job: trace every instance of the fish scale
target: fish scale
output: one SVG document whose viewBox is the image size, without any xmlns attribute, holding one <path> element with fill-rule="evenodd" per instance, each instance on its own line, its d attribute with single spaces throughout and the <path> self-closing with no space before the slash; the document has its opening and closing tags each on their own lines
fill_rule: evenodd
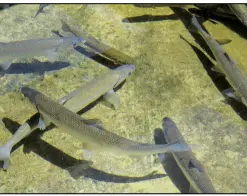
<svg viewBox="0 0 247 196">
<path fill-rule="evenodd" d="M 188 145 L 179 141 L 174 142 L 169 144 L 160 145 L 139 143 L 120 136 L 106 130 L 101 130 L 97 128 L 92 126 L 88 126 L 79 115 L 69 110 L 62 105 L 52 100 L 43 94 L 35 90 L 28 87 L 23 87 L 21 90 L 24 95 L 34 104 L 41 115 L 41 121 L 46 122 L 51 122 L 60 128 L 67 133 L 71 135 L 79 140 L 84 144 L 90 148 L 94 150 L 106 150 L 114 153 L 118 155 L 124 155 L 145 156 L 147 155 L 168 152 L 186 151 L 190 149 Z"/>
<path fill-rule="evenodd" d="M 211 181 L 199 160 L 196 158 L 191 150 L 184 152 L 178 152 L 172 153 L 172 155 L 176 161 L 176 162 L 183 173 L 185 177 L 186 177 L 190 184 L 190 193 L 216 193 L 216 191 L 214 187 L 211 182 Z M 167 142 L 171 142 L 177 139 L 178 138 L 182 138 L 184 141 L 183 137 L 175 123 L 174 123 L 172 119 L 166 117 L 163 119 L 163 123 L 164 137 L 166 141 Z"/>
<path fill-rule="evenodd" d="M 91 81 L 75 90 L 68 95 L 63 97 L 57 101 L 59 104 L 63 104 L 65 107 L 74 112 L 77 112 L 84 108 L 91 103 L 97 99 L 101 96 L 106 94 L 119 85 L 135 70 L 135 65 L 123 65 L 116 68 L 95 78 Z M 3 168 L 6 169 L 10 166 L 10 153 L 14 145 L 24 138 L 31 134 L 32 132 L 38 128 L 39 114 L 37 113 L 32 116 L 32 117 L 19 127 L 13 136 L 5 145 L 0 147 L 0 160 L 4 162 Z M 91 119 L 89 120 L 85 119 L 83 120 L 89 124 L 91 124 L 95 123 L 95 119 Z M 103 98 L 107 101 L 114 105 L 115 108 L 118 106 L 113 103 L 114 99 L 108 100 L 107 98 Z M 47 127 L 51 123 L 47 123 L 43 128 Z M 100 121 L 97 120 L 96 124 Z"/>
</svg>

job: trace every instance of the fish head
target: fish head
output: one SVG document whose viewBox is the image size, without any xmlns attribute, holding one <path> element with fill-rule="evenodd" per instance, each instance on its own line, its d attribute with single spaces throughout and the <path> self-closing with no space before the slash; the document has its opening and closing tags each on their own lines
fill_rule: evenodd
<svg viewBox="0 0 247 196">
<path fill-rule="evenodd" d="M 21 91 L 24 95 L 24 96 L 28 98 L 32 104 L 36 105 L 36 96 L 41 93 L 39 93 L 39 92 L 29 87 L 25 86 L 26 87 L 22 87 L 21 90 Z"/>
<path fill-rule="evenodd" d="M 167 133 L 175 129 L 176 129 L 176 124 L 175 123 L 172 119 L 168 117 L 164 117 L 162 121 L 162 124 L 164 132 Z"/>
<path fill-rule="evenodd" d="M 132 74 L 135 69 L 135 65 L 129 64 L 131 65 L 123 65 L 113 70 L 113 71 L 118 72 L 119 72 L 119 78 L 116 84 L 115 83 L 115 87 L 122 83 L 126 78 Z"/>
</svg>

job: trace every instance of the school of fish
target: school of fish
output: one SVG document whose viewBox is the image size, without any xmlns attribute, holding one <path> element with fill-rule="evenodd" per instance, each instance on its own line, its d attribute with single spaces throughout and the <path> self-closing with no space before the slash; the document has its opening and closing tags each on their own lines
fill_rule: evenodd
<svg viewBox="0 0 247 196">
<path fill-rule="evenodd" d="M 120 156 L 142 157 L 153 154 L 157 154 L 160 162 L 171 179 L 181 193 L 217 193 L 201 162 L 193 154 L 191 145 L 187 144 L 175 123 L 172 119 L 165 117 L 162 122 L 163 129 L 156 129 L 154 132 L 154 138 L 155 144 L 143 143 L 126 138 L 105 129 L 103 124 L 100 119 L 85 119 L 76 113 L 97 100 L 100 99 L 109 103 L 117 111 L 121 104 L 115 89 L 125 82 L 138 67 L 130 63 L 125 63 L 97 77 L 56 101 L 36 89 L 24 85 L 17 91 L 24 95 L 30 102 L 37 112 L 23 124 L 21 125 L 12 137 L 6 144 L 0 147 L 0 159 L 3 163 L 3 169 L 6 170 L 10 167 L 11 153 L 14 146 L 33 132 L 38 129 L 45 130 L 48 126 L 52 124 L 81 142 L 84 150 L 84 158 L 87 158 L 88 153 L 92 151 L 104 151 Z M 63 30 L 71 35 L 65 37 L 56 33 L 57 37 L 35 39 L 7 42 L 0 42 L 0 70 L 4 71 L 8 70 L 13 62 L 25 58 L 33 58 L 39 56 L 43 56 L 47 58 L 49 62 L 55 62 L 59 54 L 63 51 L 85 44 L 108 58 L 112 57 L 113 61 L 116 62 L 118 57 L 121 58 L 131 60 L 128 56 L 120 52 L 101 43 L 92 37 L 80 36 L 71 30 L 68 24 L 61 20 Z M 226 52 L 219 42 L 206 32 L 201 25 L 194 14 L 191 14 L 191 20 L 189 21 L 188 30 L 201 36 L 209 47 L 213 54 L 216 61 L 215 66 L 213 70 L 222 73 L 230 84 L 232 88 L 225 90 L 222 94 L 226 96 L 231 97 L 243 103 L 247 108 L 247 80 L 236 63 Z M 233 15 L 247 27 L 247 10 L 246 5 L 240 4 L 229 4 L 227 5 L 213 4 L 209 6 L 197 4 L 193 5 L 185 4 L 133 4 L 137 7 L 152 8 L 166 6 L 184 9 L 189 12 L 190 9 L 195 7 L 207 9 L 211 12 L 215 12 L 219 10 L 226 10 L 226 16 L 231 11 L 227 17 Z M 38 17 L 39 14 L 45 13 L 44 8 L 51 4 L 41 4 L 34 18 Z"/>
</svg>

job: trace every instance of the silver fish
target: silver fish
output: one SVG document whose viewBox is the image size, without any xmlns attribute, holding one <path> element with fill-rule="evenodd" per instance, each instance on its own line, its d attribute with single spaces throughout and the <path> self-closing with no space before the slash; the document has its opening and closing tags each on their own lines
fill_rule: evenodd
<svg viewBox="0 0 247 196">
<path fill-rule="evenodd" d="M 190 185 L 189 181 L 186 178 L 176 162 L 176 161 L 173 156 L 172 153 L 159 153 L 158 156 L 159 160 L 156 160 L 160 162 L 164 169 L 166 174 L 168 175 L 170 179 L 173 183 L 178 189 L 181 193 L 189 193 Z M 154 131 L 154 136 L 155 144 L 167 144 L 167 143 L 164 137 L 164 133 L 163 129 L 157 128 Z"/>
<path fill-rule="evenodd" d="M 72 92 L 67 96 L 60 100 L 60 102 L 64 104 L 66 102 L 65 106 L 71 110 L 72 111 L 76 110 L 77 109 L 79 103 L 81 109 L 82 107 L 82 102 L 85 102 L 86 104 L 84 107 L 103 95 L 103 99 L 113 105 L 116 110 L 119 107 L 120 103 L 119 99 L 113 89 L 114 88 L 115 88 L 120 84 L 135 70 L 135 66 L 133 65 L 123 65 L 113 70 L 97 77 L 91 81 L 86 85 L 84 85 Z M 73 99 L 70 98 L 73 97 Z"/>
<path fill-rule="evenodd" d="M 21 91 L 30 101 L 30 102 L 34 104 L 41 116 L 39 122 L 39 127 L 42 129 L 46 121 L 51 121 L 55 125 L 60 128 L 67 133 L 76 138 L 82 142 L 85 149 L 97 151 L 108 151 L 116 154 L 117 155 L 144 156 L 151 154 L 154 154 L 168 152 L 186 151 L 191 148 L 186 144 L 184 144 L 179 141 L 164 145 L 157 145 L 141 143 L 136 142 L 120 136 L 106 130 L 103 130 L 93 126 L 88 126 L 78 114 L 74 113 L 63 106 L 52 100 L 43 94 L 35 90 L 28 87 L 22 87 Z"/>
<path fill-rule="evenodd" d="M 5 43 L 0 42 L 0 69 L 7 70 L 10 66 L 13 60 L 18 59 L 37 56 L 46 56 L 50 62 L 54 62 L 56 60 L 57 54 L 60 51 L 64 50 L 70 46 L 74 46 L 82 42 L 84 43 L 85 41 L 83 38 L 74 36 L 70 36 L 72 37 L 55 38 L 51 38 L 35 39 L 18 41 Z"/>
<path fill-rule="evenodd" d="M 117 68 L 97 77 L 91 81 L 84 85 L 83 85 L 76 90 L 72 92 L 68 95 L 58 100 L 58 103 L 63 104 L 65 107 L 74 112 L 77 112 L 84 108 L 92 102 L 99 98 L 99 97 L 108 93 L 113 94 L 112 92 L 113 88 L 115 88 L 125 80 L 135 69 L 135 65 L 124 65 Z M 15 145 L 24 138 L 31 134 L 34 130 L 38 128 L 38 120 L 39 116 L 36 112 L 30 119 L 20 126 L 13 136 L 4 146 L 0 147 L 0 160 L 4 162 L 3 169 L 7 169 L 10 165 L 10 153 L 14 145 Z M 106 96 L 104 99 L 114 105 L 115 108 L 117 108 L 119 102 L 117 97 L 115 94 L 114 98 L 106 99 L 110 96 Z M 97 125 L 98 121 L 90 119 L 84 119 L 84 122 L 90 125 L 91 124 Z M 50 124 L 46 124 L 47 127 Z"/>
<path fill-rule="evenodd" d="M 176 161 L 176 162 L 186 178 L 189 182 L 190 186 L 189 189 L 189 193 L 216 193 L 216 191 L 214 187 L 203 166 L 197 158 L 196 158 L 191 150 L 189 150 L 185 152 L 173 152 L 172 155 Z M 167 143 L 169 143 L 175 141 L 179 138 L 185 143 L 186 143 L 183 138 L 181 133 L 176 125 L 171 119 L 167 117 L 163 119 L 163 123 L 164 137 Z M 162 160 L 163 163 L 166 160 Z"/>
<path fill-rule="evenodd" d="M 245 4 L 228 4 L 231 9 L 233 12 L 244 25 L 247 26 L 247 8 Z"/>
<path fill-rule="evenodd" d="M 197 20 L 195 16 L 193 16 L 192 19 L 192 26 L 189 27 L 192 31 L 200 34 L 206 42 L 212 51 L 217 62 L 216 67 L 213 69 L 223 73 L 226 77 L 226 78 L 231 85 L 235 91 L 236 97 L 240 97 L 242 102 L 247 106 L 247 80 L 232 58 L 228 55 L 220 44 L 206 32 L 203 30 L 201 26 Z"/>
</svg>

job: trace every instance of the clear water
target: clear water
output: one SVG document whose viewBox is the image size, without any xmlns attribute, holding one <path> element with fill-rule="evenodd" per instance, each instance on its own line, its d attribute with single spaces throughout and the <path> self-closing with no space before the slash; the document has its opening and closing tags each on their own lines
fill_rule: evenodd
<svg viewBox="0 0 247 196">
<path fill-rule="evenodd" d="M 58 31 L 63 35 L 67 35 L 61 28 L 61 19 L 78 31 L 80 35 L 92 36 L 100 42 L 112 47 L 130 57 L 132 62 L 136 67 L 135 71 L 117 92 L 121 102 L 120 109 L 114 110 L 100 102 L 81 116 L 88 118 L 97 118 L 102 120 L 106 129 L 135 141 L 153 143 L 153 129 L 162 127 L 162 119 L 169 116 L 177 125 L 189 144 L 199 144 L 202 148 L 194 152 L 196 156 L 203 164 L 217 192 L 234 193 L 243 193 L 247 191 L 246 184 L 247 178 L 246 166 L 247 162 L 245 113 L 246 107 L 230 99 L 230 105 L 224 103 L 224 97 L 219 93 L 229 85 L 222 76 L 207 71 L 212 64 L 206 52 L 206 48 L 201 48 L 196 39 L 185 27 L 184 22 L 178 18 L 182 16 L 178 8 L 160 7 L 145 8 L 132 5 L 79 4 L 61 5 L 51 5 L 44 8 L 45 14 L 40 14 L 34 18 L 39 6 L 34 4 L 30 5 L 20 4 L 0 11 L 0 42 L 8 42 L 38 38 L 47 38 L 52 37 L 52 30 Z M 157 160 L 157 155 L 147 156 L 142 158 L 122 157 L 113 155 L 106 152 L 93 154 L 91 158 L 93 165 L 87 168 L 77 166 L 83 159 L 82 143 L 57 128 L 52 128 L 40 138 L 33 134 L 16 145 L 11 155 L 11 164 L 7 172 L 0 171 L 0 193 L 85 193 L 178 193 L 179 191 L 168 176 L 164 177 L 165 172 L 162 166 Z M 49 63 L 45 57 L 35 57 L 35 62 L 32 58 L 15 60 L 8 70 L 0 74 L 0 117 L 2 121 L 0 125 L 0 144 L 4 145 L 20 125 L 37 112 L 31 104 L 18 90 L 20 86 L 27 85 L 45 94 L 54 100 L 58 99 L 86 83 L 93 78 L 106 72 L 111 68 L 117 67 L 121 62 L 114 63 L 102 55 L 98 54 L 81 44 L 77 52 L 71 48 L 59 54 L 55 63 Z M 247 75 L 246 60 L 246 28 L 235 20 L 227 23 L 218 20 L 217 24 L 207 20 L 202 24 L 214 38 L 226 38 L 232 40 L 229 44 L 223 46 L 228 53 L 238 64 L 243 74 Z"/>
</svg>

